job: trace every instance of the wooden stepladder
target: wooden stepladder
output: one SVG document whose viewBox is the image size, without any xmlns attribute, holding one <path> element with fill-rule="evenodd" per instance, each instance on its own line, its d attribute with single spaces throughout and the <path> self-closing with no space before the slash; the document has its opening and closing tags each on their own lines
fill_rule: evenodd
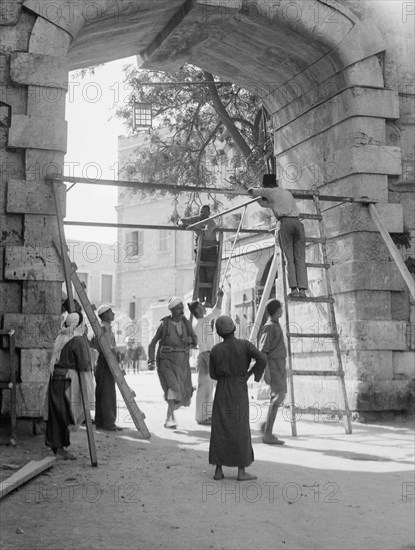
<svg viewBox="0 0 415 550">
<path fill-rule="evenodd" d="M 199 299 L 199 292 L 201 288 L 211 289 L 211 302 L 207 301 L 206 305 L 209 307 L 213 307 L 215 302 L 219 286 L 220 280 L 221 267 L 223 243 L 223 233 L 219 233 L 219 238 L 217 246 L 217 262 L 210 262 L 202 261 L 202 242 L 203 238 L 199 237 L 194 273 L 193 300 Z M 206 267 L 215 268 L 214 278 L 212 283 L 205 282 L 201 282 L 201 270 Z"/>
<path fill-rule="evenodd" d="M 306 263 L 306 268 L 323 269 L 325 274 L 326 295 L 314 297 L 308 296 L 304 298 L 289 298 L 286 277 L 286 262 L 284 254 L 281 249 L 281 275 L 283 280 L 285 321 L 288 357 L 288 367 L 287 372 L 290 397 L 291 423 L 292 435 L 297 436 L 296 415 L 298 408 L 295 403 L 294 386 L 293 376 L 333 377 L 337 378 L 340 394 L 342 398 L 342 409 L 318 409 L 318 413 L 327 414 L 340 413 L 344 420 L 346 434 L 352 434 L 352 418 L 348 403 L 339 339 L 334 306 L 334 299 L 332 291 L 330 275 L 330 265 L 327 254 L 326 237 L 318 193 L 313 193 L 313 200 L 316 214 L 301 214 L 299 218 L 319 221 L 319 237 L 306 237 L 306 241 L 320 245 L 322 263 Z M 324 340 L 328 339 L 332 342 L 334 358 L 336 365 L 336 370 L 299 370 L 293 368 L 292 339 L 301 339 L 303 338 L 320 339 Z M 290 332 L 290 305 L 301 302 L 311 302 L 317 305 L 323 304 L 327 306 L 328 325 L 330 332 L 309 332 Z M 305 412 L 315 412 L 314 408 L 300 409 Z"/>
<path fill-rule="evenodd" d="M 105 358 L 125 403 L 136 428 L 144 439 L 149 439 L 151 435 L 144 421 L 145 416 L 135 402 L 135 392 L 128 386 L 123 373 L 111 349 L 110 343 L 107 335 L 101 326 L 94 312 L 94 308 L 87 297 L 85 290 L 85 285 L 79 279 L 76 271 L 77 267 L 76 264 L 72 263 L 69 257 L 66 244 L 64 237 L 63 220 L 60 211 L 56 187 L 54 186 L 55 194 L 55 198 L 60 238 L 60 243 L 55 243 L 56 248 L 62 259 L 65 272 L 65 277 L 67 281 L 68 297 L 72 294 L 72 284 L 76 292 L 80 302 L 88 318 L 100 348 Z M 92 422 L 91 424 L 91 438 L 93 442 Z M 89 410 L 84 411 L 90 416 L 89 415 Z M 88 429 L 88 418 L 87 420 L 87 431 Z"/>
</svg>

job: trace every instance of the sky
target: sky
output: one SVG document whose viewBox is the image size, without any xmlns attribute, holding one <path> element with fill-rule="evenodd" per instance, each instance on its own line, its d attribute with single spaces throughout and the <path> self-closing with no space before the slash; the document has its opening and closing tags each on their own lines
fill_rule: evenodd
<svg viewBox="0 0 415 550">
<path fill-rule="evenodd" d="M 65 175 L 71 175 L 76 177 L 117 179 L 118 145 L 118 135 L 127 135 L 128 131 L 122 122 L 114 117 L 115 108 L 128 100 L 129 90 L 125 88 L 122 67 L 129 63 L 136 65 L 136 57 L 131 57 L 105 64 L 95 70 L 95 74 L 73 79 L 73 72 L 69 76 L 69 88 L 66 101 L 66 119 L 68 123 L 68 136 L 67 153 L 65 157 Z M 67 194 L 67 210 L 66 221 L 92 221 L 116 223 L 117 187 L 81 184 L 77 183 Z M 65 226 L 65 238 L 93 242 L 115 243 L 117 237 L 116 228 L 92 228 L 80 226 Z"/>
</svg>

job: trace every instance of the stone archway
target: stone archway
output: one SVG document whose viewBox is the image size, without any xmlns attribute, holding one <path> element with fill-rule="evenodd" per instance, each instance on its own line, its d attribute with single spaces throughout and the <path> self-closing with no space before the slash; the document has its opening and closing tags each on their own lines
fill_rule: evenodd
<svg viewBox="0 0 415 550">
<path fill-rule="evenodd" d="M 1 101 L 2 179 L 0 202 L 2 244 L 0 252 L 3 327 L 17 327 L 22 380 L 19 411 L 22 416 L 40 416 L 48 353 L 59 323 L 62 271 L 50 238 L 56 231 L 51 190 L 45 182 L 46 176 L 62 172 L 66 140 L 64 105 L 68 70 L 138 53 L 145 67 L 171 70 L 189 62 L 259 92 L 274 121 L 277 169 L 285 187 L 311 188 L 315 184 L 325 192 L 370 197 L 385 203 L 382 208 L 391 230 L 402 230 L 402 210 L 400 205 L 388 205 L 388 178 L 402 174 L 400 147 L 388 143 L 387 121 L 399 118 L 398 92 L 385 89 L 383 68 L 386 45 L 377 27 L 364 19 L 365 7 L 359 6 L 359 17 L 344 5 L 356 8 L 354 1 L 319 0 L 312 3 L 305 0 L 271 2 L 264 0 L 175 0 L 156 3 L 146 1 L 104 0 L 82 3 L 72 0 L 15 0 L 2 15 L 2 74 L 5 84 Z M 410 381 L 395 378 L 395 367 L 409 347 L 402 336 L 410 319 L 394 319 L 391 310 L 391 293 L 401 293 L 404 287 L 366 211 L 349 204 L 326 216 L 333 245 L 333 273 L 339 311 L 339 322 L 345 327 L 342 345 L 347 358 L 347 373 L 353 408 L 373 410 L 397 408 L 402 395 L 409 395 Z M 379 395 L 389 399 L 384 407 Z"/>
</svg>

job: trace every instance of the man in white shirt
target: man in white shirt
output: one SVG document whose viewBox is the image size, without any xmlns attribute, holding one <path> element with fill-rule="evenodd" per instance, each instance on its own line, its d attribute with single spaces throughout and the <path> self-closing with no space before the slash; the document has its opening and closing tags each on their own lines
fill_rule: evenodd
<svg viewBox="0 0 415 550">
<path fill-rule="evenodd" d="M 213 402 L 213 391 L 214 383 L 209 374 L 210 351 L 214 345 L 214 335 L 212 325 L 214 320 L 220 316 L 223 297 L 223 290 L 219 289 L 216 304 L 210 313 L 206 315 L 206 308 L 198 301 L 194 301 L 188 304 L 189 309 L 195 318 L 196 322 L 193 328 L 196 335 L 197 335 L 199 352 L 197 360 L 198 383 L 196 395 L 196 421 L 202 425 L 210 425 Z"/>
<path fill-rule="evenodd" d="M 305 236 L 304 227 L 299 218 L 299 212 L 294 197 L 288 190 L 278 187 L 278 185 L 275 174 L 267 174 L 263 176 L 263 188 L 250 188 L 247 193 L 253 197 L 262 197 L 266 200 L 260 202 L 259 204 L 264 207 L 271 208 L 279 223 L 279 234 L 283 250 L 287 263 L 287 267 L 288 283 L 291 290 L 290 297 L 295 298 L 305 298 L 308 286 L 307 271 L 305 263 Z"/>
</svg>

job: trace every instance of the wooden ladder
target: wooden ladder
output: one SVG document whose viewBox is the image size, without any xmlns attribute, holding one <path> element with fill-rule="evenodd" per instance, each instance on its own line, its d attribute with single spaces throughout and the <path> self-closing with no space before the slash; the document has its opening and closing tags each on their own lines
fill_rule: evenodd
<svg viewBox="0 0 415 550">
<path fill-rule="evenodd" d="M 330 266 L 327 255 L 326 237 L 318 192 L 313 193 L 313 200 L 316 214 L 300 214 L 301 219 L 318 220 L 320 237 L 306 237 L 306 242 L 319 244 L 323 262 L 306 263 L 306 268 L 315 268 L 324 270 L 327 295 L 302 298 L 294 298 L 288 297 L 288 292 L 286 276 L 286 262 L 284 254 L 281 249 L 281 272 L 284 293 L 286 333 L 288 357 L 288 367 L 287 371 L 290 396 L 291 426 L 293 436 L 297 436 L 296 416 L 298 409 L 302 412 L 317 412 L 312 408 L 301 409 L 295 405 L 294 384 L 294 376 L 334 377 L 338 379 L 339 392 L 342 398 L 342 409 L 318 409 L 318 414 L 330 414 L 339 413 L 343 417 L 346 434 L 352 434 L 352 419 L 349 407 L 345 382 L 345 375 L 343 367 L 334 306 L 334 301 L 329 270 Z M 309 338 L 330 339 L 333 346 L 333 352 L 336 364 L 336 370 L 299 370 L 293 368 L 293 357 L 291 341 L 294 337 L 296 339 Z M 324 304 L 328 307 L 329 332 L 308 333 L 300 332 L 291 332 L 290 325 L 289 306 L 294 303 L 301 303 L 304 302 L 316 303 L 316 305 Z"/>
<path fill-rule="evenodd" d="M 68 253 L 68 248 L 65 241 L 64 234 L 63 220 L 60 209 L 56 186 L 54 186 L 55 205 L 57 214 L 60 242 L 53 241 L 63 263 L 68 292 L 68 297 L 72 296 L 72 288 L 70 283 L 72 283 L 81 304 L 88 318 L 96 338 L 101 351 L 105 358 L 133 421 L 137 429 L 141 434 L 142 438 L 146 439 L 150 439 L 150 433 L 144 421 L 145 416 L 135 402 L 135 393 L 128 385 L 124 377 L 124 373 L 121 369 L 112 351 L 108 336 L 102 328 L 94 312 L 95 307 L 90 302 L 85 291 L 85 284 L 80 281 L 76 271 L 77 267 L 76 264 L 71 262 Z M 89 429 L 90 425 L 89 409 L 84 406 L 91 457 L 91 462 L 93 461 L 92 457 L 95 452 L 95 448 L 92 431 Z M 85 383 L 82 378 L 82 373 L 80 373 L 81 388 L 82 396 L 86 396 Z M 91 443 L 93 448 L 91 453 Z"/>
<path fill-rule="evenodd" d="M 211 294 L 211 303 L 205 304 L 209 307 L 213 307 L 216 300 L 220 279 L 222 255 L 223 243 L 223 233 L 219 233 L 219 238 L 217 248 L 217 262 L 207 262 L 201 260 L 202 248 L 202 238 L 199 237 L 194 273 L 193 300 L 199 300 L 199 291 L 201 288 L 212 289 Z M 213 283 L 200 282 L 200 272 L 203 267 L 216 267 Z"/>
</svg>

